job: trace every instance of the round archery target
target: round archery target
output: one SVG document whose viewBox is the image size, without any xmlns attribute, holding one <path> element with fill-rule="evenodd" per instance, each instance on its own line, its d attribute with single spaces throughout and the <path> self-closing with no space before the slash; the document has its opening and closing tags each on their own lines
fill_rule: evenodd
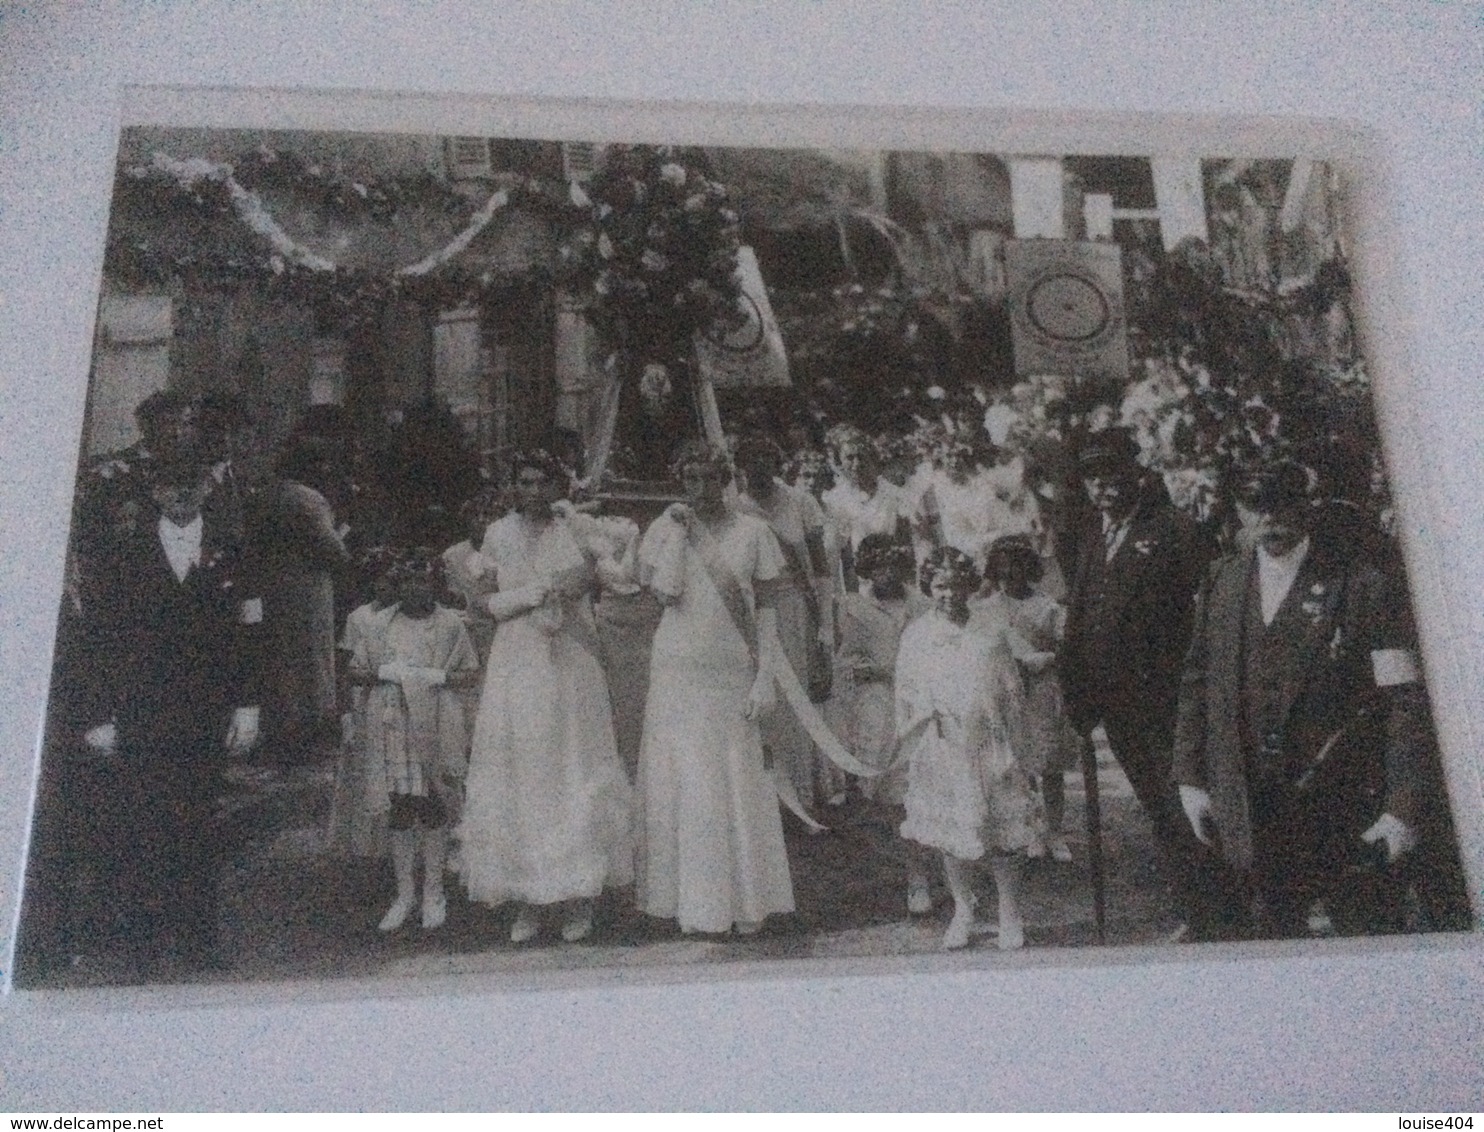
<svg viewBox="0 0 1484 1132">
<path fill-rule="evenodd" d="M 1116 244 L 1037 239 L 1007 242 L 1006 271 L 1017 375 L 1054 373 L 1125 378 L 1128 370 L 1120 249 Z"/>
</svg>

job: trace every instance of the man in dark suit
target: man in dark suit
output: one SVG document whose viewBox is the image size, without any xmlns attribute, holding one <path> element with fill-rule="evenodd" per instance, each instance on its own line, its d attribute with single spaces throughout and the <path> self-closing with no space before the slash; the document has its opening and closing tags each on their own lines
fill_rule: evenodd
<svg viewBox="0 0 1484 1132">
<path fill-rule="evenodd" d="M 128 824 L 114 831 L 113 865 L 127 902 L 127 943 L 133 959 L 150 975 L 171 957 L 192 970 L 219 962 L 217 934 L 220 845 L 212 823 L 225 749 L 246 749 L 255 741 L 257 729 L 253 660 L 231 548 L 201 513 L 211 483 L 207 468 L 189 454 L 155 460 L 150 494 L 157 513 L 119 544 L 98 573 L 94 600 L 87 604 L 90 661 L 85 681 L 86 744 L 108 763 Z"/>
<path fill-rule="evenodd" d="M 1396 930 L 1403 923 L 1401 894 L 1386 868 L 1415 849 L 1427 796 L 1428 717 L 1405 591 L 1395 570 L 1384 572 L 1333 527 L 1327 529 L 1309 493 L 1313 476 L 1291 461 L 1253 474 L 1238 490 L 1238 510 L 1254 545 L 1215 563 L 1204 586 L 1180 693 L 1174 772 L 1188 820 L 1199 839 L 1218 848 L 1227 868 L 1213 894 L 1227 907 L 1233 936 L 1305 936 L 1314 902 L 1322 898 L 1334 928 L 1343 934 Z"/>
<path fill-rule="evenodd" d="M 1205 560 L 1193 523 L 1174 508 L 1162 484 L 1139 464 L 1137 444 L 1124 429 L 1112 429 L 1090 436 L 1079 455 L 1079 471 L 1096 516 L 1083 535 L 1068 600 L 1068 621 L 1060 666 L 1070 719 L 1087 736 L 1101 722 L 1112 750 L 1150 822 L 1186 929 L 1198 936 L 1207 934 L 1201 895 L 1206 888 L 1195 878 L 1206 854 L 1185 822 L 1171 775 L 1171 746 L 1180 673 L 1197 588 Z"/>
</svg>

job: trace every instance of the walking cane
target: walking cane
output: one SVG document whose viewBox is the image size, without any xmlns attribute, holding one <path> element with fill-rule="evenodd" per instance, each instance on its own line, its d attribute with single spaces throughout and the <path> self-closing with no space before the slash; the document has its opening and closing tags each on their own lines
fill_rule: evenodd
<svg viewBox="0 0 1484 1132">
<path fill-rule="evenodd" d="M 1089 865 L 1092 879 L 1094 912 L 1097 943 L 1106 946 L 1106 900 L 1104 867 L 1102 850 L 1100 801 L 1096 750 L 1090 735 L 1084 735 L 1082 747 L 1082 769 L 1086 802 L 1086 819 L 1089 847 Z"/>
</svg>

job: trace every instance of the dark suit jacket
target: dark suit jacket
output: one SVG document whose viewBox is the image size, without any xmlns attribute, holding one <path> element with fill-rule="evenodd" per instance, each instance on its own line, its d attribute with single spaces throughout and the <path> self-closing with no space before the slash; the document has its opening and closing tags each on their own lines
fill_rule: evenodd
<svg viewBox="0 0 1484 1132">
<path fill-rule="evenodd" d="M 91 650 L 87 665 L 85 717 L 94 725 L 112 719 L 117 723 L 120 749 L 143 759 L 196 757 L 195 748 L 207 752 L 221 748 L 232 708 L 257 703 L 255 647 L 251 629 L 240 624 L 243 595 L 237 579 L 235 556 L 208 519 L 203 526 L 201 563 L 178 582 L 161 545 L 156 519 L 142 525 L 109 556 L 85 611 Z"/>
<path fill-rule="evenodd" d="M 1284 774 L 1305 787 L 1298 795 L 1316 837 L 1332 834 L 1353 840 L 1385 807 L 1404 821 L 1415 821 L 1419 772 L 1427 747 L 1426 706 L 1420 682 L 1378 691 L 1372 664 L 1373 650 L 1413 649 L 1409 602 L 1401 582 L 1339 548 L 1315 542 L 1284 603 L 1299 603 L 1302 616 L 1289 620 L 1300 634 L 1280 682 Z M 1200 786 L 1210 794 L 1223 853 L 1235 868 L 1250 868 L 1253 857 L 1248 761 L 1255 755 L 1244 744 L 1244 643 L 1257 554 L 1249 550 L 1214 563 L 1203 588 L 1180 691 L 1174 769 L 1177 784 Z M 1318 770 L 1308 771 L 1331 738 L 1338 735 Z"/>
<path fill-rule="evenodd" d="M 1131 728 L 1138 728 L 1167 742 L 1173 724 L 1181 663 L 1185 652 L 1196 590 L 1206 561 L 1194 524 L 1157 492 L 1146 493 L 1132 517 L 1130 529 L 1111 562 L 1104 562 L 1105 548 L 1100 516 L 1096 516 L 1083 537 L 1068 601 L 1068 629 L 1058 661 L 1070 715 L 1084 731 L 1112 714 Z"/>
</svg>

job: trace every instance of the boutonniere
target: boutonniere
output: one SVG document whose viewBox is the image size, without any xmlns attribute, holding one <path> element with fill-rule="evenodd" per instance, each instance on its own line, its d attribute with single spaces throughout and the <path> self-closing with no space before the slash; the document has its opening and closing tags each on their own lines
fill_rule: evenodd
<svg viewBox="0 0 1484 1132">
<path fill-rule="evenodd" d="M 1332 661 L 1338 659 L 1343 643 L 1343 631 L 1341 627 L 1337 626 L 1331 639 L 1328 646 L 1329 655 Z"/>
<path fill-rule="evenodd" d="M 1134 541 L 1134 548 L 1137 553 L 1144 556 L 1150 556 L 1157 544 L 1157 540 L 1151 539 L 1139 539 Z"/>
<path fill-rule="evenodd" d="M 220 572 L 228 565 L 228 554 L 220 548 L 203 548 L 197 568 L 203 575 L 218 576 L 219 580 L 216 585 L 224 592 L 231 590 L 234 586 L 234 580 L 229 570 L 223 576 Z"/>
<path fill-rule="evenodd" d="M 1311 621 L 1316 623 L 1324 618 L 1326 587 L 1323 582 L 1312 585 L 1307 596 L 1301 604 L 1301 608 L 1305 615 L 1309 617 Z"/>
</svg>

